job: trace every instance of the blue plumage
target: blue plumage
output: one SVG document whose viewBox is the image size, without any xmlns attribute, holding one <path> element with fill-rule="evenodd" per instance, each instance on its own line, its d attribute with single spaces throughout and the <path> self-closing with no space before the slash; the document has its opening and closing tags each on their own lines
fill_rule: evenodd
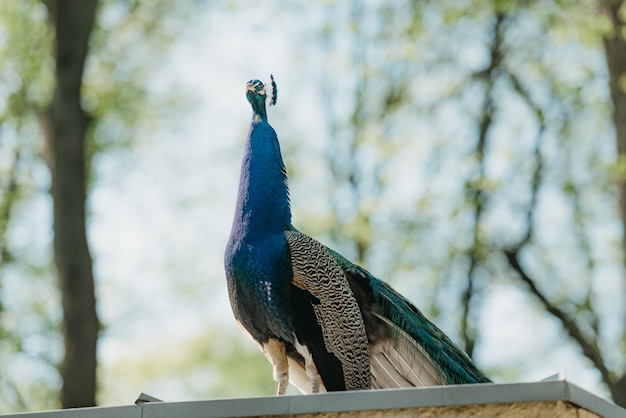
<svg viewBox="0 0 626 418">
<path fill-rule="evenodd" d="M 292 273 L 284 231 L 291 223 L 291 218 L 286 173 L 275 131 L 267 122 L 264 87 L 261 82 L 248 85 L 247 96 L 254 111 L 242 164 L 239 191 L 232 231 L 226 251 L 226 271 L 232 304 L 236 316 L 255 338 L 263 341 L 274 335 L 283 338 L 289 338 L 288 332 L 293 328 L 289 313 L 289 289 Z"/>
<path fill-rule="evenodd" d="M 272 364 L 279 394 L 284 394 L 289 379 L 305 392 L 422 386 L 441 384 L 478 383 L 490 381 L 450 339 L 423 316 L 419 310 L 389 286 L 365 270 L 292 227 L 286 173 L 276 133 L 268 122 L 265 104 L 267 98 L 264 83 L 252 79 L 246 86 L 246 95 L 253 109 L 252 120 L 245 149 L 234 221 L 225 254 L 225 267 L 231 304 L 236 318 L 242 328 L 262 349 Z M 276 88 L 272 78 L 273 90 L 272 105 L 276 99 Z"/>
</svg>

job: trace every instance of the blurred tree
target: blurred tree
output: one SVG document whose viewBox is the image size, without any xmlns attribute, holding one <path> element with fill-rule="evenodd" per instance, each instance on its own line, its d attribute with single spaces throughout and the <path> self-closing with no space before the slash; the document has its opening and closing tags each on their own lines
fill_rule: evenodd
<svg viewBox="0 0 626 418">
<path fill-rule="evenodd" d="M 62 299 L 63 313 L 63 330 L 65 353 L 61 369 L 63 384 L 61 391 L 61 404 L 63 408 L 94 406 L 96 389 L 96 353 L 99 328 L 92 263 L 86 232 L 87 159 L 86 146 L 89 121 L 81 102 L 81 89 L 86 59 L 96 14 L 97 0 L 51 0 L 47 5 L 55 41 L 55 85 L 52 99 L 41 115 L 41 123 L 46 141 L 46 158 L 52 181 L 51 191 L 53 202 L 54 253 Z"/>
<path fill-rule="evenodd" d="M 148 95 L 145 68 L 155 66 L 150 52 L 163 50 L 181 30 L 197 3 L 191 2 L 172 13 L 168 2 L 72 0 L 29 0 L 21 2 L 3 2 L 0 7 L 1 35 L 0 49 L 3 75 L 0 82 L 0 149 L 2 157 L 0 167 L 4 173 L 0 203 L 0 253 L 3 273 L 12 273 L 12 269 L 21 268 L 26 278 L 45 274 L 49 260 L 44 249 L 38 259 L 33 248 L 23 249 L 11 243 L 12 230 L 20 229 L 21 224 L 12 219 L 13 207 L 26 204 L 49 185 L 52 198 L 53 248 L 62 305 L 62 331 L 65 350 L 60 372 L 62 382 L 60 401 L 63 408 L 96 405 L 96 349 L 99 327 L 92 263 L 86 232 L 87 212 L 86 205 L 93 157 L 102 150 L 129 145 L 135 128 L 159 116 L 166 105 L 172 105 L 173 93 L 164 98 Z M 38 353 L 31 353 L 32 339 L 25 321 L 14 323 L 10 320 L 19 316 L 16 312 L 8 312 L 0 303 L 0 335 L 4 336 L 2 351 L 8 355 L 25 354 L 44 357 L 46 363 L 54 365 L 58 362 L 52 345 Z M 11 373 L 3 373 L 2 383 L 13 395 L 3 400 L 16 409 L 33 409 L 32 396 L 41 396 L 41 392 L 25 390 L 22 383 L 10 380 Z M 31 305 L 29 314 L 41 317 L 42 337 L 55 322 L 55 309 L 49 305 L 51 295 L 40 294 L 48 305 L 42 311 Z M 55 383 L 49 382 L 40 406 L 50 406 L 49 392 L 54 391 Z M 2 301 L 10 301 L 17 306 L 29 306 L 24 299 L 20 303 L 2 294 Z M 41 173 L 42 156 L 49 170 L 49 181 Z M 39 239 L 38 245 L 44 247 L 49 243 Z M 34 304 L 44 304 L 31 295 Z M 7 369 L 10 363 L 5 361 L 2 366 Z"/>
<path fill-rule="evenodd" d="M 623 302 L 605 310 L 606 289 L 624 289 L 624 253 L 616 252 L 614 175 L 624 185 L 623 149 L 625 50 L 623 1 L 552 1 L 532 2 L 398 2 L 391 4 L 334 3 L 327 5 L 321 29 L 324 48 L 321 53 L 328 66 L 319 72 L 329 138 L 327 160 L 334 181 L 330 183 L 331 206 L 325 214 L 312 215 L 316 229 L 328 225 L 327 235 L 345 252 L 402 288 L 420 276 L 419 288 L 406 290 L 416 301 L 435 301 L 430 310 L 446 326 L 455 315 L 460 324 L 458 338 L 471 356 L 480 340 L 481 311 L 492 287 L 522 282 L 549 316 L 559 320 L 565 333 L 596 370 L 617 404 L 626 405 L 624 385 L 624 312 Z M 618 138 L 617 153 L 612 137 L 614 127 Z"/>
<path fill-rule="evenodd" d="M 119 358 L 109 369 L 103 371 L 103 382 L 109 389 L 102 400 L 108 404 L 117 404 L 127 399 L 130 388 L 140 391 L 146 391 L 165 400 L 171 400 L 172 392 L 183 394 L 185 400 L 257 396 L 261 395 L 270 396 L 275 393 L 271 367 L 261 352 L 242 335 L 237 328 L 218 326 L 213 323 L 208 323 L 202 328 L 208 332 L 198 333 L 176 343 L 166 346 L 152 346 L 142 351 L 141 357 L 134 353 L 127 353 Z M 121 375 L 124 379 L 125 385 L 116 384 Z M 168 388 L 168 392 L 163 391 L 163 387 Z"/>
<path fill-rule="evenodd" d="M 45 165 L 41 163 L 41 136 L 36 115 L 44 108 L 51 94 L 52 78 L 51 66 L 52 44 L 44 5 L 38 1 L 19 2 L 1 2 L 0 7 L 0 37 L 4 40 L 0 44 L 0 139 L 0 177 L 2 204 L 0 239 L 2 250 L 0 269 L 0 350 L 3 361 L 0 365 L 0 405 L 3 410 L 24 410 L 33 404 L 31 397 L 36 397 L 39 407 L 54 407 L 55 388 L 59 383 L 49 375 L 56 373 L 58 339 L 50 329 L 56 327 L 57 319 L 48 308 L 60 304 L 54 288 L 49 285 L 50 254 L 47 225 L 30 229 L 21 227 L 30 215 L 40 220 L 37 195 L 46 191 L 47 181 L 41 181 L 41 173 L 45 174 Z M 11 370 L 11 365 L 24 361 L 31 356 L 39 359 L 35 361 L 42 371 L 42 376 L 36 384 Z M 27 297 L 12 285 L 17 279 L 41 293 L 35 296 L 33 292 Z M 39 337 L 46 341 L 47 350 L 39 350 Z"/>
<path fill-rule="evenodd" d="M 307 13 L 300 50 L 315 61 L 300 59 L 299 77 L 311 70 L 320 82 L 300 86 L 321 92 L 327 142 L 317 140 L 328 164 L 326 199 L 300 185 L 298 160 L 289 158 L 293 194 L 305 189 L 311 200 L 294 199 L 295 212 L 316 237 L 326 235 L 341 252 L 362 263 L 417 302 L 482 363 L 484 308 L 494 289 L 521 283 L 537 297 L 539 307 L 562 323 L 569 342 L 586 356 L 617 402 L 624 404 L 624 262 L 615 181 L 624 184 L 624 160 L 616 156 L 614 135 L 623 132 L 623 5 L 618 1 L 585 0 L 420 2 L 407 0 L 395 2 L 344 2 L 300 3 L 293 19 Z M 63 346 L 49 329 L 58 325 L 60 298 L 48 282 L 51 236 L 44 230 L 35 241 L 19 230 L 26 217 L 37 213 L 36 196 L 51 187 L 38 123 L 51 119 L 54 101 L 60 99 L 57 49 L 53 46 L 55 11 L 63 0 L 0 2 L 0 186 L 3 192 L 0 201 L 0 284 L 22 281 L 37 284 L 37 295 L 15 294 L 15 287 L 0 290 L 0 337 L 2 402 L 14 410 L 56 406 L 49 400 L 60 382 L 52 373 L 16 379 L 6 359 L 42 358 L 46 366 L 59 364 Z M 190 21 L 182 17 L 193 8 L 193 2 L 174 8 L 165 1 L 100 0 L 88 47 L 77 107 L 69 108 L 84 122 L 84 195 L 93 180 L 91 161 L 100 151 L 131 145 L 139 121 L 152 120 L 162 104 L 146 93 L 150 71 L 160 63 L 162 45 Z M 198 383 L 207 375 L 214 377 L 207 390 L 222 396 L 272 392 L 269 373 L 252 373 L 267 365 L 258 352 L 239 351 L 234 338 L 222 337 L 234 357 L 209 335 L 188 341 L 188 351 L 169 353 L 164 363 L 150 361 L 162 351 L 151 352 L 147 358 L 120 360 L 113 377 L 104 370 L 104 380 L 141 372 L 152 379 L 183 374 L 191 380 L 190 393 L 207 396 Z M 501 366 L 488 364 L 495 378 L 516 379 L 530 362 L 551 361 L 525 357 Z M 24 311 L 36 315 L 40 323 L 22 320 Z M 44 217 L 36 221 L 48 226 L 53 221 Z M 203 361 L 219 363 L 196 368 Z M 251 9 L 261 3 L 246 3 Z"/>
<path fill-rule="evenodd" d="M 609 83 L 613 107 L 613 115 L 615 126 L 618 156 L 618 166 L 623 167 L 624 159 L 626 155 L 626 1 L 611 1 L 600 5 L 605 7 L 605 12 L 612 23 L 608 33 L 603 36 L 606 53 L 609 73 Z M 621 374 L 611 370 L 607 361 L 598 360 L 598 368 L 602 371 L 603 379 L 609 386 L 615 402 L 626 407 L 626 370 L 622 370 Z M 626 175 L 621 171 L 618 180 L 623 231 L 626 231 Z M 626 326 L 623 325 L 622 332 L 621 352 L 625 352 L 626 342 Z M 626 262 L 626 232 L 623 232 L 622 241 L 624 248 L 624 259 Z"/>
</svg>

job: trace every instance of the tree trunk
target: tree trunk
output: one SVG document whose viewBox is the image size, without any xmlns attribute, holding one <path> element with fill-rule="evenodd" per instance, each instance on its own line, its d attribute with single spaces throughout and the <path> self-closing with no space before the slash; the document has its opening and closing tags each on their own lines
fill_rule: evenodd
<svg viewBox="0 0 626 418">
<path fill-rule="evenodd" d="M 626 86 L 626 41 L 622 35 L 626 27 L 625 23 L 619 18 L 618 13 L 619 7 L 622 2 L 621 0 L 607 4 L 608 14 L 613 21 L 614 33 L 604 38 L 604 42 L 610 79 L 609 83 L 612 101 L 614 106 L 614 118 L 616 133 L 617 148 L 620 158 L 626 157 L 626 92 L 624 89 Z M 626 229 L 626 184 L 625 179 L 620 179 L 619 187 L 620 191 L 622 219 Z M 626 254 L 626 233 L 624 242 Z"/>
<path fill-rule="evenodd" d="M 51 102 L 40 118 L 47 145 L 47 161 L 51 174 L 54 217 L 54 251 L 63 306 L 63 332 L 65 347 L 65 354 L 61 369 L 63 384 L 61 391 L 61 404 L 63 408 L 94 406 L 96 385 L 96 348 L 99 326 L 97 315 L 92 263 L 86 235 L 86 174 L 85 142 L 89 119 L 82 110 L 80 92 L 85 61 L 89 49 L 88 43 L 95 19 L 97 0 L 54 0 L 47 2 L 51 23 L 56 36 L 56 84 Z"/>
<path fill-rule="evenodd" d="M 624 0 L 612 0 L 605 3 L 605 10 L 613 24 L 613 33 L 604 37 L 604 42 L 609 73 L 609 84 L 614 110 L 614 119 L 616 134 L 617 149 L 620 163 L 626 162 L 626 43 L 625 35 L 626 31 L 626 23 L 620 16 L 619 10 Z M 619 405 L 626 407 L 626 374 L 609 385 L 614 401 Z M 625 259 L 626 259 L 626 179 L 620 178 L 618 183 L 620 200 L 622 222 L 624 226 L 624 235 L 623 239 Z"/>
</svg>

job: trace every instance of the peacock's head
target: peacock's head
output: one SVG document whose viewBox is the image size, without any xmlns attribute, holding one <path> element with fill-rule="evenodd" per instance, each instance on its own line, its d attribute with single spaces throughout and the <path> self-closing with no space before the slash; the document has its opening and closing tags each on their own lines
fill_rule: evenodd
<svg viewBox="0 0 626 418">
<path fill-rule="evenodd" d="M 246 96 L 255 111 L 260 114 L 265 112 L 265 102 L 267 99 L 267 91 L 264 83 L 259 80 L 255 79 L 247 82 L 246 87 Z M 271 95 L 270 106 L 275 105 L 277 98 L 277 90 L 275 81 L 273 75 L 270 75 L 271 79 Z"/>
<path fill-rule="evenodd" d="M 246 87 L 246 95 L 249 101 L 254 100 L 258 98 L 265 100 L 267 96 L 265 87 L 264 83 L 259 80 L 251 80 L 247 82 Z"/>
</svg>

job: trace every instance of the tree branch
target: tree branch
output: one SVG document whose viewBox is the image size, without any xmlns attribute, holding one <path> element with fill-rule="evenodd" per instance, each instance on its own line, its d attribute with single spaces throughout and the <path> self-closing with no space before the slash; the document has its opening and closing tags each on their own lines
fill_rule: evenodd
<svg viewBox="0 0 626 418">
<path fill-rule="evenodd" d="M 559 320 L 566 331 L 577 343 L 581 348 L 583 353 L 594 365 L 601 372 L 602 380 L 608 385 L 612 384 L 611 374 L 607 368 L 602 357 L 594 344 L 590 343 L 576 323 L 575 320 L 548 299 L 538 287 L 534 280 L 528 275 L 519 262 L 519 249 L 514 250 L 505 250 L 505 254 L 510 265 L 520 278 L 527 286 L 530 291 L 540 302 L 546 311 Z"/>
<path fill-rule="evenodd" d="M 518 248 L 531 241 L 534 221 L 534 210 L 536 207 L 538 199 L 538 191 L 543 179 L 543 159 L 541 151 L 541 141 L 546 128 L 545 118 L 542 109 L 532 99 L 530 94 L 521 83 L 516 75 L 510 71 L 505 72 L 510 80 L 516 93 L 524 100 L 527 105 L 533 112 L 539 124 L 539 129 L 536 138 L 534 152 L 534 159 L 535 165 L 531 182 L 531 200 L 528 207 L 526 220 L 527 224 L 526 234 L 521 239 L 516 247 Z"/>
<path fill-rule="evenodd" d="M 542 182 L 543 160 L 540 147 L 542 134 L 545 130 L 545 124 L 544 115 L 540 107 L 532 99 L 530 94 L 523 86 L 515 75 L 511 71 L 507 72 L 515 90 L 533 112 L 540 125 L 534 153 L 536 162 L 531 189 L 531 200 L 527 212 L 527 228 L 526 233 L 514 247 L 504 251 L 509 264 L 517 274 L 520 279 L 526 284 L 530 291 L 541 303 L 546 311 L 560 321 L 564 329 L 580 347 L 583 353 L 594 365 L 600 372 L 603 380 L 610 388 L 612 380 L 610 372 L 607 368 L 600 353 L 596 336 L 590 339 L 585 335 L 572 317 L 549 300 L 523 268 L 519 260 L 519 253 L 522 247 L 530 243 L 532 238 L 534 212 L 537 202 L 539 188 Z M 592 322 L 597 323 L 599 320 L 596 314 L 589 309 L 585 309 L 592 315 Z"/>
<path fill-rule="evenodd" d="M 17 199 L 18 195 L 17 168 L 21 153 L 19 145 L 14 151 L 14 160 L 10 176 L 6 184 L 6 188 L 2 194 L 2 199 L 0 202 L 0 265 L 9 262 L 13 258 L 7 244 L 6 235 L 8 228 L 12 208 Z M 0 312 L 2 309 L 1 300 L 0 302 Z"/>
<path fill-rule="evenodd" d="M 460 330 L 465 350 L 471 358 L 475 347 L 477 335 L 476 329 L 471 323 L 470 318 L 472 314 L 472 301 L 476 294 L 476 271 L 484 256 L 483 242 L 480 236 L 481 222 L 488 196 L 484 186 L 485 168 L 485 152 L 488 133 L 492 125 L 493 103 L 492 91 L 495 78 L 495 72 L 500 67 L 503 24 L 506 15 L 499 13 L 495 13 L 495 22 L 493 28 L 493 35 L 490 50 L 490 60 L 489 67 L 473 76 L 482 80 L 485 84 L 485 95 L 479 123 L 479 130 L 477 143 L 474 152 L 478 161 L 478 172 L 473 183 L 468 184 L 469 201 L 474 205 L 473 243 L 468 255 L 470 263 L 467 276 L 467 285 L 461 297 L 463 312 L 461 319 Z"/>
</svg>

